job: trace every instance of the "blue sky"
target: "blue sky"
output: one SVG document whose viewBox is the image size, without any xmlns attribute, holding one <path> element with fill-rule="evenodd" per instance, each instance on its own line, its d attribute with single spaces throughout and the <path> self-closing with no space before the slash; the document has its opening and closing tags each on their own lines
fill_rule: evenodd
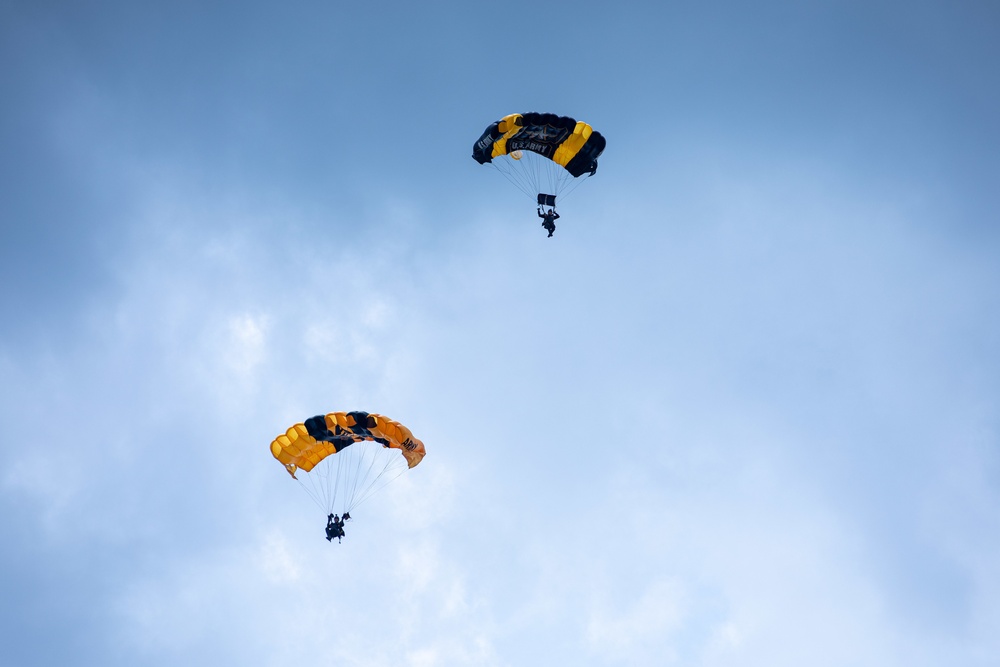
<svg viewBox="0 0 1000 667">
<path fill-rule="evenodd" d="M 0 410 L 0 643 L 4 665 L 522 665 L 976 666 L 1000 663 L 1000 243 L 999 10 L 987 2 L 890 2 L 536 3 L 527 7 L 462 2 L 396 3 L 1 3 L 0 13 L 0 375 L 5 380 Z M 267 452 L 273 436 L 315 413 L 355 409 L 384 413 L 408 425 L 427 446 L 426 460 L 364 506 L 341 546 L 323 540 L 323 516 Z M 564 202 L 556 235 L 547 240 L 530 201 L 497 174 L 470 159 L 472 144 L 491 121 L 524 110 L 584 118 L 609 139 L 599 173 Z"/>
</svg>

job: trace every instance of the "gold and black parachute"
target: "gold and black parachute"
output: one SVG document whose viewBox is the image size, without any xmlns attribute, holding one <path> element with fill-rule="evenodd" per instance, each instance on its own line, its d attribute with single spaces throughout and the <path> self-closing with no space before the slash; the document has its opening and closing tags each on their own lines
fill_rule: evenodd
<svg viewBox="0 0 1000 667">
<path fill-rule="evenodd" d="M 572 190 L 582 176 L 596 174 L 598 158 L 606 146 L 605 138 L 587 123 L 568 117 L 553 114 L 532 112 L 521 114 L 511 114 L 491 124 L 474 144 L 472 157 L 481 164 L 490 164 L 541 205 L 554 205 L 554 197 Z"/>
<path fill-rule="evenodd" d="M 426 453 L 423 443 L 412 435 L 407 427 L 382 415 L 358 411 L 350 412 L 336 412 L 316 416 L 294 425 L 273 440 L 270 447 L 272 454 L 326 512 L 348 512 L 405 471 L 418 465 Z"/>
</svg>

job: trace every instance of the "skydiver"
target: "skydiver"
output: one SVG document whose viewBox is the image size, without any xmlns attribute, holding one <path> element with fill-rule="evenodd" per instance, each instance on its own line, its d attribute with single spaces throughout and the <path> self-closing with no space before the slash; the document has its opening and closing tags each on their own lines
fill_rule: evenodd
<svg viewBox="0 0 1000 667">
<path fill-rule="evenodd" d="M 338 538 L 338 543 L 340 543 L 345 535 L 344 526 L 344 519 L 338 519 L 335 521 L 336 535 Z"/>
<path fill-rule="evenodd" d="M 333 514 L 328 514 L 328 522 L 326 528 L 326 539 L 331 542 L 333 538 L 338 536 L 336 528 L 339 517 Z"/>
<path fill-rule="evenodd" d="M 538 208 L 538 217 L 544 218 L 541 226 L 548 231 L 548 237 L 552 237 L 556 227 L 554 221 L 560 217 L 553 207 L 548 210 L 549 211 L 543 213 L 543 209 L 540 205 Z"/>
<path fill-rule="evenodd" d="M 345 534 L 343 527 L 345 522 L 337 515 L 331 513 L 328 517 L 328 523 L 326 527 L 326 539 L 331 542 L 333 538 L 338 538 L 338 543 L 342 542 L 342 538 Z M 349 514 L 345 514 L 345 516 L 349 516 Z"/>
<path fill-rule="evenodd" d="M 342 537 L 346 536 L 345 535 L 344 526 L 344 520 L 340 519 L 336 524 L 337 535 L 338 539 L 338 543 L 342 542 Z"/>
</svg>

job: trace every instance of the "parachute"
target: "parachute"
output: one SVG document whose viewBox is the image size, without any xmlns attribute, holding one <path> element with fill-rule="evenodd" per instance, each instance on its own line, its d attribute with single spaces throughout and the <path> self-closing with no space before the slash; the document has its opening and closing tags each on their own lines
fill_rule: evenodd
<svg viewBox="0 0 1000 667">
<path fill-rule="evenodd" d="M 604 150 L 606 142 L 603 136 L 586 123 L 571 118 L 553 114 L 533 113 L 511 114 L 490 125 L 474 145 L 472 157 L 481 164 L 490 164 L 532 199 L 536 199 L 539 206 L 554 207 L 556 197 L 568 195 L 582 182 L 581 176 L 597 173 L 597 159 Z"/>
<path fill-rule="evenodd" d="M 271 442 L 271 453 L 302 486 L 325 513 L 347 513 L 407 470 L 418 465 L 426 453 L 423 443 L 414 437 L 408 428 L 382 415 L 353 411 L 319 415 L 294 425 Z"/>
</svg>

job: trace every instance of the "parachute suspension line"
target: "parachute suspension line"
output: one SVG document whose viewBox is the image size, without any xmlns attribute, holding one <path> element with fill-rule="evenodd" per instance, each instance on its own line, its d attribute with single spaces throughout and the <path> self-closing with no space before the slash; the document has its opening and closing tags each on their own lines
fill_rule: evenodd
<svg viewBox="0 0 1000 667">
<path fill-rule="evenodd" d="M 531 162 L 528 166 L 531 168 L 532 180 L 536 190 L 536 196 L 540 193 L 550 194 L 558 196 L 555 181 L 553 167 L 560 168 L 547 159 L 532 154 Z"/>
<path fill-rule="evenodd" d="M 320 509 L 326 512 L 329 504 L 326 500 L 326 495 L 322 489 L 323 484 L 317 486 L 316 479 L 312 474 L 317 470 L 313 467 L 313 472 L 303 473 L 303 476 L 295 478 L 299 485 L 304 489 L 306 493 Z"/>
<path fill-rule="evenodd" d="M 342 487 L 346 486 L 347 472 L 345 465 L 344 452 L 329 456 L 308 472 L 301 471 L 296 479 L 307 494 L 325 515 L 334 512 L 339 497 L 343 505 L 345 499 L 341 493 Z"/>
<path fill-rule="evenodd" d="M 355 443 L 324 459 L 309 472 L 301 471 L 296 480 L 325 516 L 329 514 L 349 512 L 386 486 L 408 469 L 407 460 L 397 451 L 374 442 Z"/>
<path fill-rule="evenodd" d="M 371 479 L 372 471 L 375 467 L 377 461 L 379 457 L 385 455 L 385 451 L 379 451 L 374 449 L 372 445 L 372 450 L 367 469 L 365 471 L 365 477 L 366 481 L 370 479 L 372 480 L 366 484 L 365 489 L 369 489 L 379 477 L 377 476 L 373 479 Z M 356 494 L 352 498 L 352 502 L 356 498 Z M 386 464 L 388 466 L 388 458 Z"/>
<path fill-rule="evenodd" d="M 343 468 L 342 461 L 337 458 L 340 454 L 339 453 L 324 459 L 326 466 L 326 475 L 324 487 L 327 493 L 327 500 L 328 508 L 327 513 L 332 513 L 336 506 L 343 482 Z"/>
<path fill-rule="evenodd" d="M 349 488 L 345 490 L 344 505 L 345 511 L 350 511 L 359 486 L 363 480 L 360 470 L 365 459 L 367 444 L 357 443 L 351 447 L 357 448 L 357 452 L 352 450 L 352 459 L 350 462 L 353 468 Z"/>
<path fill-rule="evenodd" d="M 389 448 L 384 447 L 378 448 L 373 445 L 367 445 L 364 457 L 358 457 L 355 479 L 356 485 L 350 496 L 349 504 L 346 509 L 350 511 L 386 485 L 390 481 L 407 469 L 405 458 Z M 394 467 L 399 471 L 389 480 L 380 482 L 385 474 Z M 362 467 L 367 461 L 367 466 L 363 474 L 360 472 Z M 380 458 L 382 459 L 381 470 L 377 470 Z"/>
<path fill-rule="evenodd" d="M 324 490 L 325 485 L 318 482 L 320 472 L 315 468 L 310 473 L 301 473 L 296 479 L 307 494 L 313 501 L 324 513 L 328 511 L 329 503 Z"/>
<path fill-rule="evenodd" d="M 368 441 L 361 443 L 355 443 L 326 458 L 309 472 L 301 472 L 297 479 L 303 489 L 324 514 L 348 512 L 383 488 L 408 468 L 406 460 L 398 451 Z"/>
<path fill-rule="evenodd" d="M 538 194 L 551 194 L 563 200 L 580 185 L 586 177 L 574 177 L 562 166 L 530 151 L 523 151 L 520 159 L 515 160 L 508 155 L 499 156 L 488 164 L 531 199 L 535 201 Z"/>
<path fill-rule="evenodd" d="M 359 488 L 364 488 L 365 481 L 360 472 L 366 458 L 370 454 L 371 442 L 365 441 L 351 445 L 348 451 L 350 458 L 344 461 L 345 486 L 343 498 L 341 505 L 343 511 L 349 511 L 352 507 Z"/>
<path fill-rule="evenodd" d="M 514 169 L 510 163 L 510 159 L 505 156 L 503 156 L 489 164 L 498 172 L 503 175 L 506 179 L 530 198 L 534 197 L 533 191 L 534 187 L 529 181 L 523 170 Z"/>
<path fill-rule="evenodd" d="M 317 475 L 312 481 L 315 489 L 322 500 L 324 505 L 324 512 L 330 505 L 330 486 L 329 482 L 331 470 L 328 464 L 325 466 L 321 465 L 317 471 Z"/>
<path fill-rule="evenodd" d="M 386 486 L 408 469 L 405 458 L 400 455 L 387 458 L 382 468 L 363 492 L 360 498 L 353 502 L 351 509 L 364 502 L 378 491 Z M 394 472 L 391 476 L 383 480 L 382 479 L 386 474 Z"/>
<path fill-rule="evenodd" d="M 563 200 L 576 190 L 585 179 L 590 177 L 589 176 L 573 178 L 572 181 L 568 185 L 560 186 L 563 190 L 560 194 L 560 196 Z"/>
<path fill-rule="evenodd" d="M 536 190 L 537 190 L 543 187 L 543 178 L 541 160 L 537 159 L 534 153 L 531 153 L 530 157 L 527 158 L 527 166 L 531 173 L 530 179 Z M 538 195 L 537 192 L 532 194 Z"/>
<path fill-rule="evenodd" d="M 322 499 L 324 513 L 328 512 L 328 508 L 331 506 L 330 489 L 330 479 L 332 471 L 329 464 L 324 464 L 321 461 L 308 475 L 315 489 Z M 312 477 L 314 471 L 316 476 Z"/>
<path fill-rule="evenodd" d="M 342 514 L 348 504 L 348 500 L 351 490 L 351 482 L 352 478 L 351 465 L 356 454 L 355 449 L 358 443 L 352 443 L 336 454 L 337 475 L 336 482 L 337 491 L 335 492 L 332 506 L 338 510 L 334 513 Z"/>
<path fill-rule="evenodd" d="M 367 490 L 360 498 L 355 501 L 352 507 L 352 510 L 366 501 L 376 493 L 400 476 L 405 472 L 406 468 L 404 467 L 395 471 L 395 474 L 382 480 L 377 486 L 374 485 Z M 380 474 L 379 479 L 382 477 Z"/>
</svg>

